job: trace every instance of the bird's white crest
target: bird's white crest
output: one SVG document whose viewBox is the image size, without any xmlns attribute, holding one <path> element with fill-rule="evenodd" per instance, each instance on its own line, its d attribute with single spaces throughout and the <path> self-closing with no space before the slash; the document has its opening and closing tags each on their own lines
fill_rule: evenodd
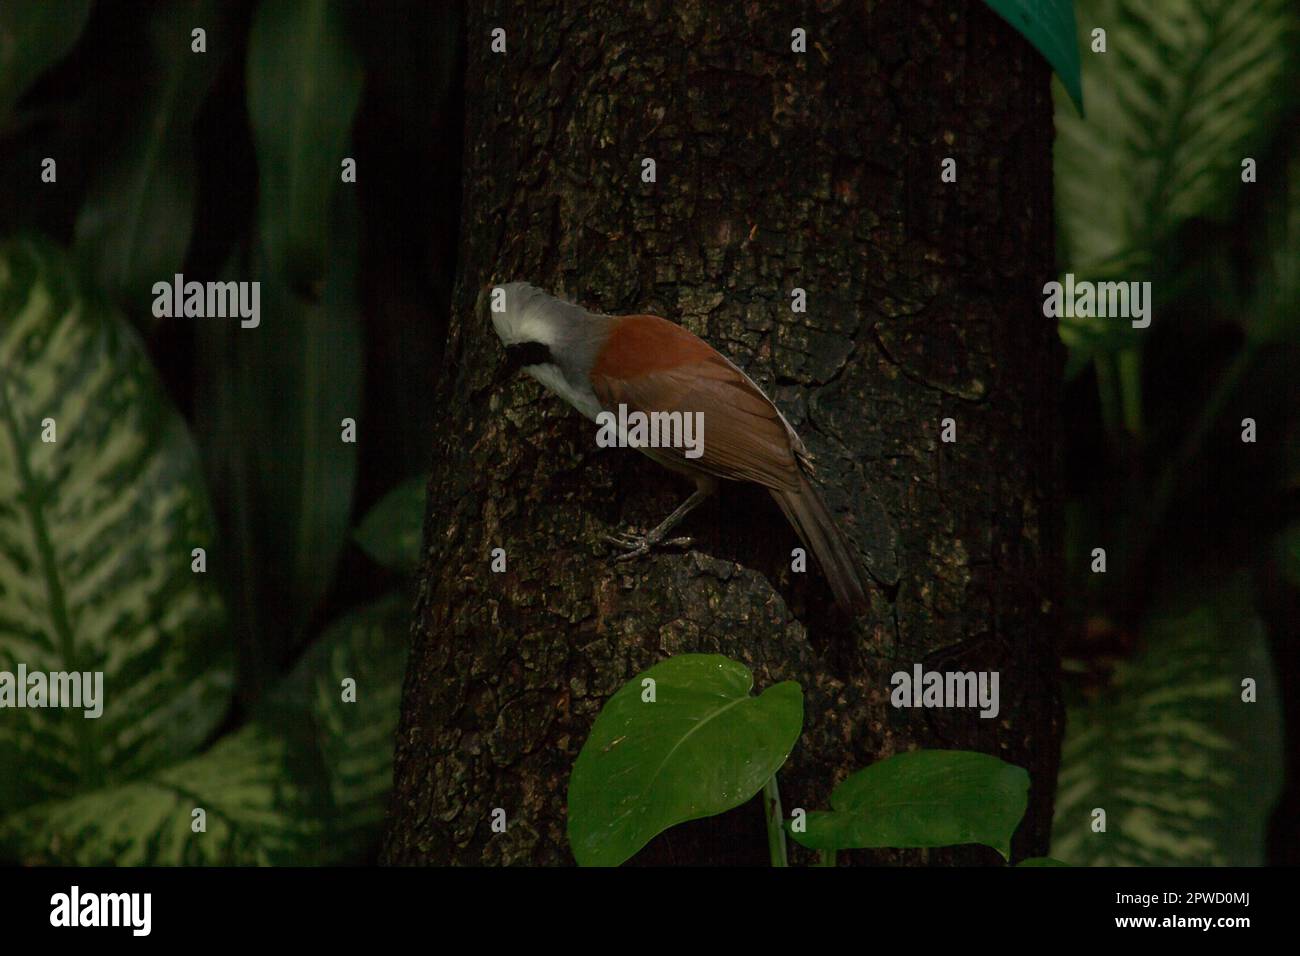
<svg viewBox="0 0 1300 956">
<path fill-rule="evenodd" d="M 525 373 L 568 402 L 592 421 L 602 408 L 590 386 L 588 371 L 607 330 L 607 318 L 589 312 L 581 307 L 556 298 L 526 282 L 511 282 L 500 287 L 504 292 L 504 312 L 490 311 L 494 329 L 504 346 L 537 343 L 547 346 L 557 360 L 556 364 L 527 365 L 524 369 Z"/>
<path fill-rule="evenodd" d="M 554 298 L 536 287 L 524 282 L 511 282 L 500 287 L 504 294 L 504 311 L 499 312 L 494 310 L 490 312 L 494 328 L 503 345 L 510 345 L 535 342 L 551 347 L 560 343 L 563 309 L 582 311 L 577 307 Z"/>
</svg>

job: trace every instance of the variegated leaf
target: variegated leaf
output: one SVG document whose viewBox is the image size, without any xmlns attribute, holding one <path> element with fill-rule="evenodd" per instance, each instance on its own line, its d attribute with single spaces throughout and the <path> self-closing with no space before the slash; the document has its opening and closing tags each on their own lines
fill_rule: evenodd
<svg viewBox="0 0 1300 956">
<path fill-rule="evenodd" d="M 325 631 L 274 695 L 265 719 L 277 723 L 300 722 L 311 727 L 327 773 L 331 812 L 329 823 L 332 860 L 345 862 L 377 842 L 392 780 L 392 761 L 409 637 L 411 602 L 404 594 L 395 594 L 340 618 Z M 344 701 L 343 682 L 351 680 L 354 702 Z"/>
<path fill-rule="evenodd" d="M 1139 278 L 1162 242 L 1190 218 L 1226 214 L 1241 182 L 1240 161 L 1268 139 L 1291 91 L 1286 82 L 1288 60 L 1297 24 L 1297 9 L 1292 0 L 1164 0 L 1156 5 L 1142 0 L 1078 0 L 1078 19 L 1083 35 L 1083 87 L 1089 115 L 1082 119 L 1058 87 L 1055 115 L 1058 135 L 1055 147 L 1056 203 L 1061 232 L 1061 260 L 1067 269 L 1090 278 Z M 1106 30 L 1106 53 L 1090 52 L 1091 30 Z"/>
<path fill-rule="evenodd" d="M 330 627 L 259 711 L 255 722 L 218 742 L 205 754 L 150 774 L 139 781 L 33 807 L 0 822 L 0 856 L 28 863 L 75 865 L 251 865 L 356 863 L 376 844 L 392 779 L 393 734 L 397 723 L 409 625 L 409 600 L 396 594 L 346 616 Z M 354 700 L 343 699 L 343 680 L 354 680 Z M 206 829 L 195 832 L 195 809 L 204 810 Z"/>
<path fill-rule="evenodd" d="M 0 814 L 39 801 L 71 795 L 125 781 L 189 755 L 220 722 L 230 700 L 229 644 L 222 633 L 223 605 L 210 575 L 191 571 L 193 548 L 211 549 L 213 527 L 197 457 L 183 421 L 169 403 L 137 338 L 121 317 L 81 291 L 63 253 L 49 244 L 12 239 L 0 245 L 0 672 L 103 672 L 103 713 L 96 719 L 69 708 L 13 708 L 0 712 Z"/>
<path fill-rule="evenodd" d="M 1270 808 L 1281 790 L 1282 731 L 1279 693 L 1262 625 L 1252 611 L 1243 583 L 1214 592 L 1192 593 L 1148 625 L 1139 655 L 1118 665 L 1110 685 L 1095 699 L 1077 701 L 1069 709 L 1059 780 L 1051 855 L 1075 865 L 1257 865 L 1263 862 L 1264 833 Z M 1256 702 L 1243 701 L 1243 680 L 1255 681 Z M 1094 832 L 1094 810 L 1105 810 L 1106 832 Z"/>
<path fill-rule="evenodd" d="M 260 724 L 253 724 L 219 742 L 206 753 L 134 782 L 31 808 L 0 821 L 0 853 L 24 863 L 90 866 L 117 865 L 264 865 L 318 863 L 326 815 L 317 803 L 320 794 L 310 784 L 320 777 L 319 769 L 304 765 L 316 753 L 292 738 Z"/>
</svg>

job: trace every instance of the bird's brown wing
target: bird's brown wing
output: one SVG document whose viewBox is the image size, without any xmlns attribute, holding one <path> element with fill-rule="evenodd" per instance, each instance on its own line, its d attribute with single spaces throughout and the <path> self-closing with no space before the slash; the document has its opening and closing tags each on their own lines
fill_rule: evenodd
<svg viewBox="0 0 1300 956">
<path fill-rule="evenodd" d="M 791 491 L 800 487 L 800 473 L 785 423 L 770 400 L 711 347 L 706 355 L 697 353 L 688 363 L 653 369 L 624 378 L 593 369 L 592 382 L 595 393 L 606 409 L 616 411 L 620 403 L 626 404 L 629 411 L 703 413 L 702 454 L 696 458 L 685 458 L 685 449 L 661 449 L 657 452 L 681 459 L 684 465 L 724 479 L 750 481 L 771 489 Z"/>
</svg>

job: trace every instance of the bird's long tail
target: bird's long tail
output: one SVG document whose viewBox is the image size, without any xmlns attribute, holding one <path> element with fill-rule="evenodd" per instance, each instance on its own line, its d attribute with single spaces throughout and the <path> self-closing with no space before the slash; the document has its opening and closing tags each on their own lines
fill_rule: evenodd
<svg viewBox="0 0 1300 956">
<path fill-rule="evenodd" d="M 858 562 L 816 489 L 805 475 L 800 474 L 800 488 L 793 491 L 769 490 L 805 545 L 813 551 L 826 577 L 837 602 L 846 612 L 855 617 L 864 613 L 870 607 Z"/>
</svg>

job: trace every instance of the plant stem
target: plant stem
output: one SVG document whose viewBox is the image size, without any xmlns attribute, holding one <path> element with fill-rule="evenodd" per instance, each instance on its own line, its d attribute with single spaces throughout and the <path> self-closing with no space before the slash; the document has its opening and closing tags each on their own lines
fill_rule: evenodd
<svg viewBox="0 0 1300 956">
<path fill-rule="evenodd" d="M 1141 351 L 1136 347 L 1130 347 L 1118 353 L 1116 357 L 1119 378 L 1118 382 L 1122 412 L 1123 424 L 1132 437 L 1141 438 L 1142 428 Z"/>
<path fill-rule="evenodd" d="M 776 773 L 765 784 L 763 790 L 763 802 L 771 862 L 774 867 L 788 867 L 786 837 L 783 825 L 783 817 Z"/>
<path fill-rule="evenodd" d="M 1095 356 L 1094 363 L 1100 406 L 1104 427 L 1108 437 L 1117 448 L 1120 443 L 1118 437 L 1120 429 L 1121 412 L 1113 357 L 1110 353 L 1100 352 Z"/>
<path fill-rule="evenodd" d="M 1237 354 L 1218 382 L 1176 455 L 1168 464 L 1157 483 L 1150 502 L 1146 532 L 1143 544 L 1155 533 L 1171 500 L 1176 484 L 1199 454 L 1202 444 L 1219 417 L 1255 357 L 1256 349 L 1253 342 L 1249 342 Z"/>
</svg>

